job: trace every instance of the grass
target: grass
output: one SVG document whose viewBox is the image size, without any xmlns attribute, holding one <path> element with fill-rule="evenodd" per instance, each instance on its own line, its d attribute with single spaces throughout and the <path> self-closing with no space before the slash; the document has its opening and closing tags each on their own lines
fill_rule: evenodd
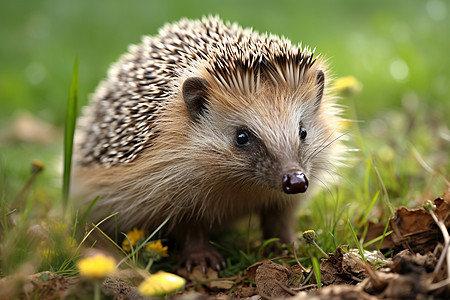
<svg viewBox="0 0 450 300">
<path fill-rule="evenodd" d="M 343 245 L 360 248 L 361 254 L 366 247 L 380 245 L 387 233 L 387 225 L 383 235 L 372 241 L 363 241 L 368 222 L 387 224 L 395 207 L 402 205 L 413 207 L 441 195 L 445 188 L 450 169 L 449 158 L 448 105 L 449 91 L 444 89 L 439 82 L 449 78 L 448 61 L 433 62 L 432 57 L 442 57 L 450 42 L 435 36 L 448 36 L 448 18 L 427 33 L 419 31 L 421 23 L 433 28 L 429 20 L 424 18 L 420 1 L 413 5 L 394 4 L 390 10 L 385 9 L 390 3 L 376 3 L 382 9 L 368 6 L 366 10 L 359 7 L 363 17 L 370 21 L 356 31 L 343 22 L 336 22 L 336 28 L 318 28 L 314 34 L 325 42 L 319 47 L 333 54 L 334 72 L 338 76 L 353 74 L 364 84 L 361 93 L 343 94 L 341 102 L 349 108 L 347 118 L 359 121 L 349 125 L 350 139 L 349 146 L 360 150 L 350 153 L 349 167 L 339 169 L 339 185 L 326 187 L 302 206 L 297 224 L 297 233 L 312 229 L 317 233 L 316 243 L 328 253 Z M 59 126 L 66 120 L 65 140 L 60 136 L 52 143 L 43 145 L 24 141 L 8 141 L 0 143 L 0 226 L 1 254 L 0 277 L 19 273 L 30 274 L 43 270 L 50 270 L 69 277 L 77 273 L 75 265 L 81 249 L 93 246 L 86 243 L 86 237 L 95 226 L 86 226 L 86 212 L 78 212 L 73 222 L 59 216 L 65 213 L 68 199 L 71 150 L 78 95 L 82 104 L 103 75 L 108 64 L 116 59 L 127 44 L 138 40 L 137 33 L 131 38 L 126 33 L 118 32 L 114 50 L 101 57 L 98 65 L 94 63 L 104 49 L 105 40 L 96 40 L 81 47 L 84 56 L 80 61 L 80 87 L 78 87 L 78 61 L 74 63 L 67 115 L 63 118 L 66 102 L 58 100 L 67 89 L 69 62 L 73 57 L 73 48 L 65 51 L 60 62 L 51 63 L 59 43 L 46 37 L 38 42 L 47 47 L 45 55 L 36 48 L 35 53 L 48 69 L 47 74 L 54 75 L 55 81 L 51 86 L 47 75 L 37 87 L 17 77 L 10 62 L 1 57 L 9 76 L 0 73 L 2 79 L 6 78 L 7 87 L 0 89 L 1 99 L 8 99 L 0 115 L 4 125 L 12 121 L 8 117 L 19 106 L 36 112 L 41 117 Z M 260 242 L 254 221 L 250 219 L 241 236 L 235 232 L 231 246 L 219 240 L 215 245 L 227 255 L 229 268 L 223 273 L 231 277 L 265 256 L 275 240 Z M 132 20 L 129 26 L 140 34 L 152 32 L 165 21 L 177 18 L 183 14 L 194 17 L 208 12 L 198 8 L 201 2 L 194 1 L 192 7 L 157 20 L 148 28 L 140 28 L 141 17 Z M 320 274 L 317 270 L 317 260 L 322 254 L 299 239 L 298 259 L 307 267 L 313 266 L 320 284 Z M 398 57 L 407 62 L 410 72 L 408 78 L 400 81 L 385 75 L 389 67 L 379 61 L 391 61 Z M 29 22 L 45 22 L 57 15 L 58 4 L 37 16 L 34 10 L 43 4 L 36 2 L 17 15 L 26 16 Z M 21 197 L 25 200 L 19 206 L 14 201 L 30 176 L 29 168 L 33 157 L 45 162 L 46 170 L 37 176 Z M 390 30 L 416 30 L 418 37 L 403 43 L 389 38 Z M 275 23 L 261 24 L 262 17 L 253 21 L 241 16 L 241 23 L 254 22 L 256 29 L 265 30 L 275 27 L 281 34 L 286 30 Z M 318 39 L 309 32 L 292 31 L 293 25 L 285 34 L 299 40 L 301 35 L 310 44 Z M 270 22 L 277 18 L 275 10 L 259 5 L 255 9 Z M 370 51 L 370 39 L 378 41 L 387 47 L 384 51 L 386 58 Z M 112 5 L 105 8 L 109 13 L 98 13 L 105 25 L 116 18 L 104 19 L 106 15 L 113 16 L 120 11 Z M 364 53 L 363 57 L 348 54 L 347 45 L 340 40 L 352 40 L 352 46 Z M 74 23 L 76 37 L 88 27 L 97 27 L 89 19 L 88 24 Z M 217 4 L 222 15 L 233 20 L 238 19 L 222 4 Z M 59 175 L 60 147 L 64 143 L 64 172 Z M 338 42 L 327 35 L 327 30 L 336 30 L 344 35 Z M 37 109 L 40 98 L 35 95 L 48 96 L 47 109 Z M 351 7 L 350 1 L 329 11 L 338 11 L 345 20 L 345 7 Z M 82 240 L 75 240 L 74 231 L 80 229 L 87 232 Z M 63 16 L 72 8 L 81 8 L 83 4 L 72 3 Z M 133 250 L 129 261 L 137 261 L 137 249 Z M 13 23 L 13 14 L 2 19 Z M 422 20 L 415 23 L 405 25 L 406 20 Z M 97 24 L 104 36 L 109 36 L 103 27 Z M 92 11 L 99 10 L 98 4 L 92 4 Z M 56 30 L 56 35 L 63 39 L 60 31 Z M 17 59 L 31 55 L 22 53 Z M 320 15 L 324 20 L 333 16 Z M 422 58 L 422 53 L 434 54 Z M 394 19 L 395 12 L 402 12 Z M 418 45 L 428 40 L 423 47 Z"/>
<path fill-rule="evenodd" d="M 316 257 L 312 257 L 312 267 L 314 271 L 314 273 L 318 288 L 320 289 L 322 287 L 321 278 L 321 274 L 320 270 L 319 263 Z"/>
<path fill-rule="evenodd" d="M 63 182 L 62 194 L 63 210 L 63 219 L 66 212 L 69 199 L 72 156 L 74 139 L 74 135 L 77 117 L 78 105 L 78 93 L 79 89 L 78 76 L 78 58 L 76 58 L 74 64 L 71 83 L 70 87 L 68 104 L 65 124 L 64 139 L 64 159 Z"/>
</svg>

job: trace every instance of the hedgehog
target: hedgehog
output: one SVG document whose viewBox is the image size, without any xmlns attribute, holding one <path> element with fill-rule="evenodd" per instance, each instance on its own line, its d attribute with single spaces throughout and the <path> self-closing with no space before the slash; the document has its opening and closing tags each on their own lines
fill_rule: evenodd
<svg viewBox="0 0 450 300">
<path fill-rule="evenodd" d="M 224 258 L 210 243 L 210 234 L 238 219 L 253 213 L 260 216 L 263 239 L 278 237 L 280 243 L 290 243 L 295 240 L 295 213 L 298 207 L 316 188 L 327 184 L 342 156 L 341 111 L 330 88 L 326 60 L 309 48 L 293 44 L 286 38 L 265 34 L 210 16 L 197 20 L 183 19 L 175 23 L 165 25 L 155 37 L 144 36 L 140 44 L 134 45 L 110 68 L 107 78 L 99 85 L 78 121 L 75 137 L 73 188 L 80 204 L 85 204 L 100 195 L 90 214 L 91 220 L 98 222 L 117 212 L 116 216 L 103 222 L 101 227 L 106 233 L 125 232 L 135 227 L 151 231 L 168 219 L 162 231 L 182 243 L 182 258 L 189 271 L 198 264 L 204 270 L 209 267 L 218 270 L 225 267 Z"/>
</svg>

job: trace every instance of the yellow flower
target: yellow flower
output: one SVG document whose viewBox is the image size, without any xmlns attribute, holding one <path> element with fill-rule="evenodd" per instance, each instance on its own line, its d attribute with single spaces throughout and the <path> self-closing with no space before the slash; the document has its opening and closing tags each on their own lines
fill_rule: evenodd
<svg viewBox="0 0 450 300">
<path fill-rule="evenodd" d="M 162 296 L 170 294 L 182 289 L 185 284 L 185 279 L 179 276 L 165 272 L 161 271 L 157 273 L 148 277 L 139 285 L 138 289 L 140 293 L 144 296 L 149 297 Z"/>
<path fill-rule="evenodd" d="M 160 240 L 156 240 L 158 241 L 153 241 L 146 245 L 145 248 L 146 250 L 155 254 L 161 257 L 168 257 L 168 248 L 167 246 L 163 246 Z"/>
<path fill-rule="evenodd" d="M 76 251 L 77 241 L 69 235 L 64 237 L 57 237 L 60 238 L 56 240 L 52 239 L 46 239 L 41 241 L 39 245 L 39 249 L 43 259 L 50 261 L 58 257 L 61 257 L 65 255 L 74 255 Z"/>
<path fill-rule="evenodd" d="M 91 257 L 89 257 L 82 259 L 78 262 L 77 266 L 81 275 L 88 278 L 97 279 L 101 279 L 109 275 L 113 274 L 115 270 L 116 262 L 113 257 L 108 257 L 102 254 L 98 254 Z"/>
<path fill-rule="evenodd" d="M 42 256 L 45 260 L 50 261 L 55 255 L 55 251 L 46 245 L 46 243 L 41 242 L 40 245 L 42 246 L 41 251 Z"/>
<path fill-rule="evenodd" d="M 45 169 L 45 166 L 43 162 L 37 159 L 33 159 L 32 161 L 31 172 L 34 173 L 38 173 Z"/>
<path fill-rule="evenodd" d="M 361 91 L 362 87 L 362 85 L 355 77 L 351 76 L 345 76 L 347 77 L 342 77 L 337 79 L 334 83 L 333 90 L 338 93 L 355 94 Z"/>
<path fill-rule="evenodd" d="M 126 233 L 126 236 L 122 243 L 122 248 L 126 251 L 131 251 L 131 246 L 133 246 L 134 247 L 139 240 L 145 237 L 145 231 L 141 229 L 134 228 L 133 230 Z M 130 244 L 131 241 L 131 245 Z"/>
<path fill-rule="evenodd" d="M 306 241 L 308 243 L 313 243 L 314 240 L 315 242 L 316 235 L 314 230 L 306 230 L 308 231 L 304 231 L 302 235 L 303 235 L 303 237 Z"/>
</svg>

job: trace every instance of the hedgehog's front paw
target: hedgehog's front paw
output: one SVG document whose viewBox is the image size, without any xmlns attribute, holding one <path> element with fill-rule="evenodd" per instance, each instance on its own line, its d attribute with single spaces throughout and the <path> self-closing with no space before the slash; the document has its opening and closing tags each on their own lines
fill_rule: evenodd
<svg viewBox="0 0 450 300">
<path fill-rule="evenodd" d="M 210 245 L 204 245 L 206 246 L 195 249 L 185 251 L 184 256 L 184 261 L 187 270 L 190 274 L 194 266 L 200 265 L 203 273 L 206 274 L 207 268 L 210 267 L 215 270 L 218 271 L 225 268 L 226 264 L 222 256 L 215 248 Z"/>
</svg>

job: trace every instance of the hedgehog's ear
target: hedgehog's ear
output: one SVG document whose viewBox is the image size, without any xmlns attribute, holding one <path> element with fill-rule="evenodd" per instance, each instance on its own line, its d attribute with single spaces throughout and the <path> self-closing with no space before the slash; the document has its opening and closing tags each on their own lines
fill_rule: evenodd
<svg viewBox="0 0 450 300">
<path fill-rule="evenodd" d="M 185 80 L 182 87 L 182 92 L 185 103 L 188 111 L 192 120 L 197 121 L 204 111 L 206 107 L 206 98 L 208 89 L 208 85 L 206 81 L 202 78 L 198 77 L 190 77 Z"/>
<path fill-rule="evenodd" d="M 323 98 L 325 81 L 325 76 L 323 71 L 319 69 L 319 70 L 316 71 L 316 79 L 317 93 L 315 97 L 315 108 L 318 109 L 320 105 L 322 98 Z"/>
</svg>

